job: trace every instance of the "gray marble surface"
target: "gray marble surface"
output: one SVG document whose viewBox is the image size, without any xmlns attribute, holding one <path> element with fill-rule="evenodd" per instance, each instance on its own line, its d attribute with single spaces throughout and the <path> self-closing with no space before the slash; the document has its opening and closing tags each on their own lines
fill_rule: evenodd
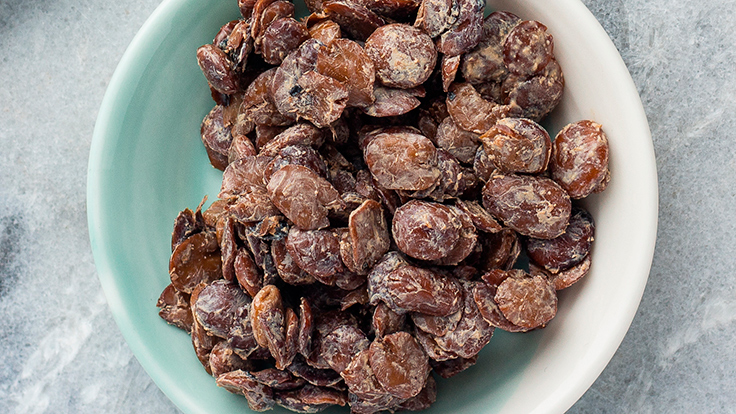
<svg viewBox="0 0 736 414">
<path fill-rule="evenodd" d="M 85 194 L 87 158 L 96 115 L 109 79 L 130 40 L 159 2 L 155 0 L 0 0 L 0 413 L 177 413 L 177 409 L 155 386 L 133 356 L 111 316 L 95 272 L 86 225 Z M 617 45 L 640 93 L 652 130 L 660 183 L 659 231 L 651 274 L 639 311 L 617 354 L 589 391 L 575 404 L 570 413 L 736 413 L 736 135 L 736 45 L 732 31 L 736 24 L 736 8 L 731 0 L 584 0 Z"/>
</svg>

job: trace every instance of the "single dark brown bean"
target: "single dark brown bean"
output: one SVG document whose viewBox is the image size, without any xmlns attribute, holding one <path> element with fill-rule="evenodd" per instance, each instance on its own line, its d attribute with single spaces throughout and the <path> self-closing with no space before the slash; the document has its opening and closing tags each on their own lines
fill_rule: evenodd
<svg viewBox="0 0 736 414">
<path fill-rule="evenodd" d="M 563 233 L 569 221 L 571 206 L 570 198 L 564 190 L 552 180 L 544 177 L 517 175 L 494 175 L 486 184 L 483 189 L 483 205 L 493 216 L 498 218 L 507 226 L 524 235 L 537 238 L 548 239 L 556 237 Z"/>
<path fill-rule="evenodd" d="M 570 124 L 561 130 L 556 137 L 553 146 L 553 154 L 550 166 L 552 178 L 566 190 L 572 198 L 579 199 L 592 193 L 602 191 L 608 183 L 610 176 L 608 167 L 609 155 L 608 139 L 600 124 L 587 120 Z"/>
<path fill-rule="evenodd" d="M 508 173 L 521 173 L 538 174 L 546 170 L 551 155 L 552 143 L 547 132 L 538 124 L 532 120 L 521 118 L 505 118 L 497 121 L 495 125 L 480 137 L 483 142 L 485 151 L 495 166 L 501 171 Z"/>
<path fill-rule="evenodd" d="M 219 48 L 211 44 L 206 44 L 197 49 L 197 62 L 205 77 L 212 88 L 226 95 L 231 95 L 236 93 L 239 89 L 236 77 L 232 68 L 232 63 L 224 52 Z"/>
<path fill-rule="evenodd" d="M 531 260 L 535 263 L 554 273 L 567 269 L 579 263 L 589 254 L 593 240 L 595 227 L 592 217 L 587 211 L 578 208 L 574 208 L 568 225 L 561 235 L 553 239 L 546 240 L 530 238 L 526 240 L 526 250 Z"/>
<path fill-rule="evenodd" d="M 424 190 L 435 184 L 441 174 L 437 166 L 437 150 L 428 138 L 418 134 L 409 132 L 392 133 L 386 132 L 379 132 L 365 146 L 364 156 L 366 164 L 380 186 L 390 190 Z"/>
<path fill-rule="evenodd" d="M 365 51 L 374 63 L 376 70 L 376 76 L 385 86 L 397 88 L 412 88 L 420 85 L 428 79 L 434 69 L 437 59 L 437 52 L 430 37 L 421 30 L 405 24 L 390 24 L 377 28 L 366 41 Z"/>
</svg>

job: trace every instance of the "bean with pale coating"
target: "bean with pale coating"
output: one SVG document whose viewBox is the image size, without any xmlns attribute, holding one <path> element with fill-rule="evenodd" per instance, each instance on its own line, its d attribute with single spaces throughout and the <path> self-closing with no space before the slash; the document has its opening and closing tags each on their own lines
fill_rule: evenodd
<svg viewBox="0 0 736 414">
<path fill-rule="evenodd" d="M 329 227 L 328 207 L 341 204 L 341 200 L 338 192 L 329 182 L 308 168 L 298 165 L 290 164 L 283 167 L 273 174 L 267 186 L 270 198 L 280 211 L 298 227 L 304 230 L 314 230 Z"/>
<path fill-rule="evenodd" d="M 428 358 L 414 338 L 408 332 L 398 332 L 385 336 L 381 339 L 373 341 L 370 345 L 369 363 L 377 380 L 384 389 L 395 396 L 406 399 L 416 396 L 424 388 L 429 370 Z"/>
<path fill-rule="evenodd" d="M 437 61 L 437 53 L 431 38 L 421 30 L 406 24 L 396 23 L 378 27 L 366 41 L 365 51 L 372 60 L 376 69 L 376 76 L 385 86 L 399 88 L 412 88 L 420 85 L 428 79 L 432 72 Z"/>
<path fill-rule="evenodd" d="M 495 300 L 503 314 L 509 321 L 518 326 L 529 329 L 543 327 L 556 315 L 558 299 L 553 286 L 546 277 L 538 275 L 520 278 L 514 277 L 507 278 L 499 285 L 495 296 Z"/>
<path fill-rule="evenodd" d="M 437 166 L 437 151 L 431 141 L 422 135 L 410 132 L 398 132 L 394 133 L 386 132 L 375 135 L 365 147 L 364 156 L 365 161 L 373 176 L 381 187 L 391 190 L 424 190 L 433 185 L 439 178 L 440 172 Z"/>
<path fill-rule="evenodd" d="M 412 200 L 397 209 L 392 222 L 392 233 L 395 241 L 401 251 L 412 257 L 423 260 L 437 260 L 443 258 L 453 249 L 460 238 L 460 234 L 463 228 L 459 210 L 454 207 L 436 203 L 416 200 Z"/>
<path fill-rule="evenodd" d="M 485 151 L 495 166 L 500 170 L 507 173 L 519 173 L 538 174 L 546 170 L 551 155 L 552 143 L 546 130 L 534 121 L 522 118 L 504 118 L 497 121 L 495 125 L 480 137 L 483 143 Z"/>
<path fill-rule="evenodd" d="M 444 276 L 432 270 L 414 266 L 407 264 L 387 273 L 381 272 L 375 267 L 368 277 L 368 291 L 371 303 L 385 302 L 392 310 L 398 313 L 417 312 L 438 316 L 444 316 L 455 312 L 462 307 L 462 288 L 456 279 Z"/>
<path fill-rule="evenodd" d="M 211 87 L 223 94 L 228 95 L 234 94 L 238 91 L 239 87 L 232 67 L 232 63 L 226 54 L 219 48 L 211 44 L 207 44 L 200 47 L 197 51 L 197 62 L 204 75 Z"/>
<path fill-rule="evenodd" d="M 593 240 L 595 227 L 592 217 L 587 211 L 579 208 L 574 208 L 568 226 L 561 235 L 553 239 L 546 240 L 530 238 L 525 241 L 527 253 L 532 261 L 553 273 L 557 273 L 578 264 L 589 254 Z"/>
<path fill-rule="evenodd" d="M 601 125 L 589 120 L 569 124 L 558 133 L 553 143 L 553 153 L 550 165 L 552 178 L 566 190 L 572 198 L 579 199 L 593 193 L 602 191 L 607 186 L 610 176 L 608 167 L 609 159 L 609 148 L 607 136 L 603 131 Z"/>
<path fill-rule="evenodd" d="M 563 233 L 569 221 L 571 210 L 571 204 L 570 197 L 562 188 L 549 178 L 543 177 L 509 174 L 511 175 L 494 175 L 486 184 L 483 189 L 483 205 L 493 216 L 499 219 L 507 226 L 524 235 L 542 239 L 550 239 L 558 236 Z"/>
</svg>

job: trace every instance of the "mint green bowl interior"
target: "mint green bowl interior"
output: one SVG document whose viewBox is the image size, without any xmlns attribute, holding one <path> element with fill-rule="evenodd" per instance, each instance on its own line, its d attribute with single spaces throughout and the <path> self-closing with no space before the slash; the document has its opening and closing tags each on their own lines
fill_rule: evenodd
<svg viewBox="0 0 736 414">
<path fill-rule="evenodd" d="M 167 284 L 172 222 L 180 210 L 196 207 L 205 195 L 215 200 L 222 174 L 211 167 L 199 137 L 200 122 L 213 105 L 207 85 L 196 63 L 195 49 L 209 42 L 222 24 L 239 16 L 236 1 L 164 0 L 138 33 L 121 60 L 107 90 L 95 128 L 88 169 L 88 210 L 90 238 L 99 277 L 114 317 L 135 356 L 164 393 L 186 413 L 249 412 L 245 399 L 218 388 L 196 359 L 188 334 L 160 320 L 155 305 L 159 294 Z M 610 129 L 609 138 L 621 137 L 621 143 L 612 145 L 613 190 L 591 201 L 589 206 L 602 228 L 597 238 L 604 241 L 608 230 L 613 246 L 597 241 L 594 260 L 608 263 L 615 268 L 591 273 L 590 279 L 561 296 L 561 319 L 572 319 L 568 327 L 586 331 L 561 338 L 554 324 L 544 330 L 527 334 L 509 334 L 498 330 L 491 342 L 482 352 L 476 366 L 449 380 L 439 380 L 438 402 L 427 412 L 438 413 L 563 412 L 579 398 L 607 364 L 628 328 L 646 283 L 656 232 L 656 175 L 651 140 L 638 96 L 613 45 L 592 16 L 577 0 L 550 1 L 551 15 L 537 18 L 553 20 L 557 9 L 571 10 L 568 20 L 580 15 L 574 26 L 583 33 L 594 33 L 587 41 L 593 50 L 611 61 L 617 76 L 599 94 L 625 89 L 626 96 L 605 96 L 614 100 L 587 114 L 600 97 L 576 98 L 574 81 L 561 109 L 548 121 L 553 129 L 584 116 L 627 125 Z M 536 388 L 537 395 L 519 395 L 530 378 L 545 378 L 540 373 L 548 366 L 563 373 L 551 388 Z M 620 215 L 643 213 L 644 220 L 626 224 L 638 237 L 625 245 L 626 251 L 619 252 Z M 504 9 L 513 9 L 523 17 L 534 17 L 547 7 L 528 0 L 522 5 L 499 2 Z M 625 272 L 632 281 L 616 293 L 604 280 L 608 272 Z M 620 312 L 596 305 L 611 293 L 622 299 Z M 570 359 L 567 349 L 578 354 L 568 369 L 555 366 L 554 361 Z M 633 259 L 632 268 L 616 268 L 614 262 Z M 624 183 L 629 179 L 636 193 L 626 197 Z M 573 49 L 558 48 L 558 53 L 575 55 Z M 587 326 L 609 325 L 604 333 Z M 632 160 L 628 154 L 632 150 L 644 155 Z M 347 412 L 346 408 L 329 412 Z"/>
</svg>

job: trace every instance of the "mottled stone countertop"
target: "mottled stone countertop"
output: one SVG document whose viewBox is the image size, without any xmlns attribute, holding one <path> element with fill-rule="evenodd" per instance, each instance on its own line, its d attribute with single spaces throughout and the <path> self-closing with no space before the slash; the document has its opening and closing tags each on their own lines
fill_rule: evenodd
<svg viewBox="0 0 736 414">
<path fill-rule="evenodd" d="M 127 346 L 110 313 L 96 273 L 88 237 L 85 202 L 87 161 L 96 115 L 109 80 L 127 45 L 159 2 L 155 0 L 0 0 L 0 413 L 179 413 L 143 370 Z M 736 8 L 731 0 L 584 0 L 618 47 L 640 93 L 651 127 L 659 177 L 660 203 L 658 238 L 650 278 L 632 326 L 606 370 L 569 412 L 574 413 L 736 413 L 736 116 Z"/>
</svg>

